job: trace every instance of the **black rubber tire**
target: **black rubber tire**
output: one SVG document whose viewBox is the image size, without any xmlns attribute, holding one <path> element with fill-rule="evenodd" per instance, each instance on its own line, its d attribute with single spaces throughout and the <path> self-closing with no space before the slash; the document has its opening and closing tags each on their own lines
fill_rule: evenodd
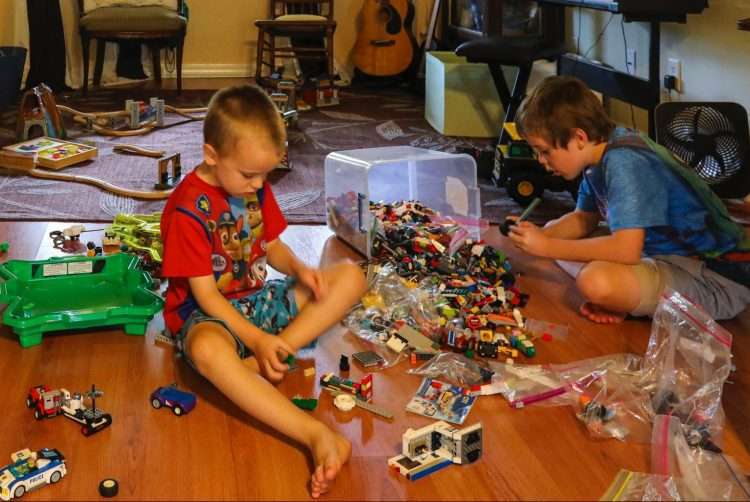
<svg viewBox="0 0 750 502">
<path fill-rule="evenodd" d="M 117 495 L 119 490 L 119 486 L 118 481 L 112 478 L 108 478 L 103 480 L 99 484 L 98 491 L 102 497 L 109 498 L 113 497 Z"/>
<path fill-rule="evenodd" d="M 542 178 L 534 173 L 516 173 L 511 176 L 507 182 L 507 190 L 510 196 L 518 203 L 522 206 L 528 206 L 535 198 L 543 196 L 544 188 Z"/>
</svg>

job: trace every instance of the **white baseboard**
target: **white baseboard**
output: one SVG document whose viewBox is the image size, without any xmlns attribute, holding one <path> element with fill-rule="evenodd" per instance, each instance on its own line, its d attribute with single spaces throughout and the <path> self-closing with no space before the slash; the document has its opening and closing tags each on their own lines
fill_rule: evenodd
<svg viewBox="0 0 750 502">
<path fill-rule="evenodd" d="M 234 77 L 249 77 L 254 75 L 255 70 L 254 65 L 248 64 L 214 64 L 207 63 L 203 64 L 183 64 L 182 73 L 183 78 L 211 78 Z M 162 64 L 162 78 L 177 78 L 176 70 L 170 74 Z"/>
</svg>

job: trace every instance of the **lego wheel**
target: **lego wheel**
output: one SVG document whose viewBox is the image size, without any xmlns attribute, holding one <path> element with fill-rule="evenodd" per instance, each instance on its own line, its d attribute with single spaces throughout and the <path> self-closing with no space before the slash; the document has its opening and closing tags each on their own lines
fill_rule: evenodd
<svg viewBox="0 0 750 502">
<path fill-rule="evenodd" d="M 81 433 L 85 436 L 90 436 L 94 431 L 92 428 L 86 425 L 83 425 L 81 429 Z"/>
<path fill-rule="evenodd" d="M 175 415 L 180 416 L 182 415 L 184 410 L 178 405 L 176 405 L 172 410 Z"/>
<path fill-rule="evenodd" d="M 535 198 L 543 196 L 544 188 L 542 182 L 542 178 L 532 173 L 516 174 L 511 176 L 507 183 L 507 189 L 510 196 L 522 206 L 528 206 Z"/>
<path fill-rule="evenodd" d="M 54 484 L 55 483 L 59 482 L 62 476 L 59 471 L 56 471 L 52 473 L 50 477 L 50 483 Z"/>
<path fill-rule="evenodd" d="M 33 408 L 34 406 L 34 402 L 31 397 L 32 396 L 27 396 L 26 400 L 26 404 L 27 408 Z"/>
<path fill-rule="evenodd" d="M 101 481 L 98 488 L 100 495 L 107 498 L 113 497 L 117 495 L 119 488 L 119 484 L 115 479 L 109 478 Z"/>
<path fill-rule="evenodd" d="M 161 402 L 156 398 L 154 398 L 153 400 L 152 398 L 151 404 L 153 408 L 158 409 L 162 406 Z"/>
<path fill-rule="evenodd" d="M 44 418 L 44 414 L 42 413 L 37 409 L 34 411 L 34 415 L 35 419 L 40 420 L 41 420 Z"/>
<path fill-rule="evenodd" d="M 20 485 L 18 486 L 17 486 L 13 493 L 13 497 L 16 498 L 20 498 L 26 493 L 26 489 L 24 485 Z"/>
</svg>

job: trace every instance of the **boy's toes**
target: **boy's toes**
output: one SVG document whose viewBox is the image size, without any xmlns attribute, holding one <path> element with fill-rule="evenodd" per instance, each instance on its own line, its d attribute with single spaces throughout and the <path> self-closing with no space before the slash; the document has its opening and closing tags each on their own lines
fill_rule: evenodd
<svg viewBox="0 0 750 502">
<path fill-rule="evenodd" d="M 592 321 L 597 323 L 608 324 L 612 324 L 622 322 L 625 318 L 627 314 L 611 311 L 603 308 L 590 302 L 586 302 L 580 306 L 579 310 L 582 315 Z"/>
<path fill-rule="evenodd" d="M 328 486 L 326 482 L 318 479 L 319 472 L 322 476 L 323 469 L 316 469 L 311 479 L 311 497 L 316 498 L 328 490 Z"/>
</svg>

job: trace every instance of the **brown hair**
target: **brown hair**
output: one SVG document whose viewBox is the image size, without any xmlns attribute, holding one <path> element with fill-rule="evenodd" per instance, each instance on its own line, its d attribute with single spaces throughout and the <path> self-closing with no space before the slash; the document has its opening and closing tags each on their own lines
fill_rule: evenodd
<svg viewBox="0 0 750 502">
<path fill-rule="evenodd" d="M 529 135 L 539 136 L 555 147 L 566 147 L 576 128 L 585 131 L 591 141 L 599 143 L 607 141 L 616 124 L 610 119 L 597 97 L 586 84 L 577 78 L 566 76 L 553 76 L 545 79 L 523 102 L 516 117 L 516 123 L 519 134 L 525 137 Z"/>
<path fill-rule="evenodd" d="M 248 84 L 222 88 L 210 100 L 203 128 L 204 142 L 214 147 L 219 154 L 226 154 L 229 149 L 234 147 L 238 139 L 238 128 L 242 126 L 254 127 L 267 134 L 267 139 L 281 152 L 285 150 L 286 131 L 283 121 L 275 105 L 267 94 L 257 86 Z"/>
</svg>

